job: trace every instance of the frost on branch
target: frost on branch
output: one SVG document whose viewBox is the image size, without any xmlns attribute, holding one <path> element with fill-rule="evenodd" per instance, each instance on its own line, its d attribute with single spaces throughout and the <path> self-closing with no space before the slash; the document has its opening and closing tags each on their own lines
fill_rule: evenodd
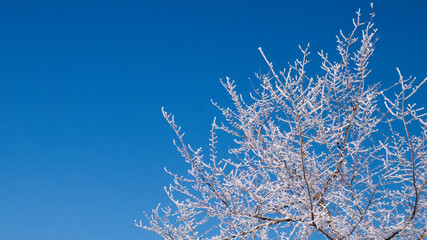
<svg viewBox="0 0 427 240">
<path fill-rule="evenodd" d="M 337 38 L 338 59 L 334 62 L 322 50 L 319 55 L 323 61 L 321 65 L 321 75 L 309 76 L 305 70 L 308 63 L 309 48 L 301 48 L 302 57 L 286 70 L 277 73 L 260 47 L 259 51 L 271 70 L 267 75 L 257 75 L 259 85 L 246 102 L 236 91 L 234 82 L 228 78 L 222 84 L 231 97 L 234 106 L 225 108 L 214 103 L 224 117 L 224 123 L 218 124 L 216 119 L 212 124 L 209 156 L 204 156 L 201 149 L 194 149 L 184 143 L 183 134 L 172 115 L 162 110 L 165 117 L 175 132 L 178 139 L 174 143 L 189 166 L 188 175 L 182 176 L 167 171 L 175 180 L 165 190 L 173 205 L 164 209 L 159 206 L 147 215 L 148 223 L 140 222 L 136 226 L 155 232 L 166 239 L 308 239 L 315 231 L 329 239 L 423 239 L 427 237 L 426 220 L 427 148 L 427 124 L 424 110 L 411 102 L 411 98 L 427 80 L 417 82 L 415 78 L 405 79 L 398 69 L 398 82 L 386 90 L 377 85 L 369 86 L 364 83 L 369 73 L 369 59 L 373 53 L 376 30 L 371 19 L 361 23 L 359 10 L 353 22 L 354 30 L 348 35 L 341 33 Z M 233 141 L 224 145 L 231 147 L 225 156 L 218 153 L 217 131 L 225 132 Z"/>
</svg>

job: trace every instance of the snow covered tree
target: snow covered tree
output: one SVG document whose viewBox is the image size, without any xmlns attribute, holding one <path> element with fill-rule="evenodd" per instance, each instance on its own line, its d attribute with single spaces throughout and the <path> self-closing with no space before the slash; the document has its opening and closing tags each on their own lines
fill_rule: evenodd
<svg viewBox="0 0 427 240">
<path fill-rule="evenodd" d="M 259 47 L 259 51 L 269 66 L 269 74 L 257 75 L 260 83 L 248 97 L 244 97 L 236 92 L 234 82 L 228 78 L 222 83 L 232 99 L 233 107 L 222 107 L 214 103 L 224 117 L 224 124 L 213 120 L 210 141 L 210 153 L 208 157 L 202 156 L 202 149 L 194 149 L 184 143 L 183 134 L 172 115 L 163 111 L 164 116 L 175 132 L 178 140 L 174 143 L 189 166 L 188 175 L 182 176 L 167 171 L 175 181 L 165 190 L 174 207 L 157 208 L 147 215 L 149 225 L 137 221 L 137 226 L 155 232 L 166 239 L 308 239 L 316 232 L 328 239 L 427 239 L 427 170 L 427 122 L 421 108 L 410 102 L 411 98 L 427 80 L 416 83 L 416 78 L 404 78 L 397 68 L 398 81 L 386 89 L 377 84 L 369 87 L 365 80 L 370 72 L 368 67 L 369 59 L 373 55 L 376 32 L 372 22 L 374 14 L 366 22 L 362 22 L 359 10 L 353 22 L 354 28 L 350 34 L 341 33 L 337 37 L 338 60 L 333 60 L 323 51 L 318 53 L 322 61 L 318 75 L 310 76 L 306 71 L 309 54 L 308 48 L 301 48 L 302 57 L 283 71 L 277 72 Z M 224 146 L 230 148 L 220 158 L 217 131 L 224 131 L 232 141 Z"/>
</svg>

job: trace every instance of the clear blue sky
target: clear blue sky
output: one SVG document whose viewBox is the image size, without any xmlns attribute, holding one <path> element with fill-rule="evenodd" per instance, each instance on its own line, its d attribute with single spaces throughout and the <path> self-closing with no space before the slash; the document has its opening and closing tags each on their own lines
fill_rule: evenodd
<svg viewBox="0 0 427 240">
<path fill-rule="evenodd" d="M 218 80 L 227 76 L 236 80 L 242 91 L 250 89 L 249 77 L 254 77 L 253 72 L 266 71 L 266 66 L 257 50 L 260 45 L 278 68 L 297 57 L 298 44 L 312 43 L 312 59 L 318 59 L 315 52 L 321 49 L 335 53 L 335 36 L 340 28 L 351 30 L 351 18 L 359 7 L 367 17 L 370 1 L 278 1 L 38 1 L 2 0 L 0 4 L 0 240 L 70 240 L 161 239 L 152 233 L 134 227 L 134 219 L 144 219 L 142 211 L 150 211 L 159 201 L 167 202 L 162 188 L 172 179 L 162 170 L 165 165 L 171 170 L 182 171 L 185 166 L 172 144 L 173 133 L 162 117 L 160 109 L 164 106 L 175 115 L 187 133 L 186 140 L 194 146 L 206 146 L 211 119 L 218 113 L 211 105 L 210 98 L 227 105 L 227 97 Z M 375 1 L 376 21 L 380 37 L 375 55 L 371 61 L 374 68 L 370 82 L 382 81 L 387 86 L 398 78 L 394 67 L 399 66 L 403 74 L 416 76 L 421 79 L 427 76 L 426 48 L 427 26 L 426 1 Z M 417 100 L 427 107 L 425 86 Z"/>
</svg>

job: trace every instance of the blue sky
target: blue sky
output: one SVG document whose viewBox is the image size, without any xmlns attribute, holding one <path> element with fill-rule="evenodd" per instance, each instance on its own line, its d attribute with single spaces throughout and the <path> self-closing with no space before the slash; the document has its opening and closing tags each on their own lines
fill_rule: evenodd
<svg viewBox="0 0 427 240">
<path fill-rule="evenodd" d="M 171 179 L 162 169 L 166 166 L 171 170 L 182 171 L 186 166 L 172 145 L 173 133 L 163 118 L 160 110 L 162 106 L 174 114 L 187 133 L 185 140 L 195 146 L 207 146 L 211 119 L 220 113 L 210 104 L 210 98 L 227 105 L 227 96 L 218 79 L 229 76 L 237 82 L 239 91 L 250 91 L 249 78 L 260 70 L 266 72 L 266 66 L 257 49 L 260 45 L 271 61 L 281 68 L 298 56 L 298 44 L 312 43 L 313 71 L 317 71 L 316 52 L 321 49 L 335 53 L 335 37 L 339 29 L 351 30 L 351 19 L 359 7 L 367 17 L 370 1 L 178 1 L 0 1 L 0 239 L 17 240 L 66 240 L 161 239 L 152 233 L 134 227 L 134 219 L 143 219 L 143 211 L 150 211 L 159 201 L 167 202 L 163 189 Z M 376 21 L 380 38 L 372 61 L 373 70 L 370 81 L 380 81 L 387 86 L 397 79 L 395 67 L 399 66 L 403 74 L 426 78 L 427 2 L 409 0 L 405 1 L 375 1 Z M 415 100 L 426 107 L 425 86 Z"/>
</svg>

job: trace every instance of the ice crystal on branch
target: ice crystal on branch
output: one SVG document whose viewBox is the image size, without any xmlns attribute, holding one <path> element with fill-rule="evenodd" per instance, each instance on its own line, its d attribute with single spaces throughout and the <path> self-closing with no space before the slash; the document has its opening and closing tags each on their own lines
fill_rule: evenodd
<svg viewBox="0 0 427 240">
<path fill-rule="evenodd" d="M 236 92 L 234 82 L 228 78 L 222 82 L 233 103 L 233 107 L 222 107 L 214 103 L 224 117 L 224 123 L 218 124 L 216 119 L 212 124 L 209 156 L 202 156 L 202 149 L 194 149 L 184 143 L 183 134 L 172 115 L 161 110 L 177 136 L 176 147 L 190 167 L 186 177 L 168 172 L 175 180 L 165 190 L 174 207 L 156 208 L 148 216 L 148 226 L 140 221 L 137 226 L 153 231 L 166 239 L 308 239 L 315 231 L 329 239 L 425 239 L 427 235 L 426 187 L 427 181 L 427 124 L 424 110 L 409 101 L 427 79 L 417 83 L 415 78 L 405 79 L 398 69 L 399 78 L 396 84 L 385 90 L 378 85 L 368 86 L 365 80 L 369 74 L 369 58 L 373 55 L 376 30 L 372 22 L 374 15 L 366 22 L 361 22 L 361 14 L 358 10 L 351 34 L 340 33 L 337 37 L 338 60 L 333 61 L 322 50 L 319 54 L 322 60 L 320 74 L 310 77 L 305 70 L 309 60 L 309 48 L 300 48 L 302 56 L 285 70 L 277 72 L 260 47 L 259 51 L 270 68 L 269 74 L 257 75 L 259 82 L 258 90 L 251 93 L 249 102 Z M 219 140 L 216 135 L 216 131 L 222 131 L 234 138 L 226 158 L 218 156 L 217 145 Z"/>
</svg>

